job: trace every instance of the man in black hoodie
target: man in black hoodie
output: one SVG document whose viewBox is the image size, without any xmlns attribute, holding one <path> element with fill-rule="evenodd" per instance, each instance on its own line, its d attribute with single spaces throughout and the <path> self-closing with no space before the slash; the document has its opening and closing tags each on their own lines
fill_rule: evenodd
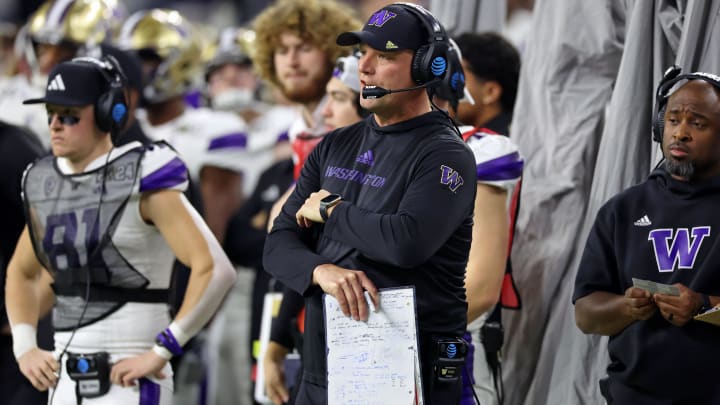
<svg viewBox="0 0 720 405">
<path fill-rule="evenodd" d="M 359 321 L 368 319 L 368 306 L 363 294 L 367 291 L 378 308 L 378 288 L 414 285 L 417 305 L 419 348 L 425 404 L 457 404 L 461 387 L 460 381 L 442 384 L 432 375 L 437 337 L 461 338 L 467 323 L 464 278 L 471 237 L 476 174 L 473 156 L 445 113 L 433 110 L 424 86 L 436 85 L 444 77 L 447 53 L 447 36 L 442 28 L 426 10 L 413 5 L 396 3 L 377 11 L 360 31 L 340 34 L 337 42 L 341 45 L 360 45 L 362 55 L 359 64 L 362 93 L 376 98 L 361 98 L 361 106 L 374 114 L 361 122 L 330 132 L 308 157 L 294 191 L 284 206 L 265 244 L 264 267 L 283 283 L 306 297 L 306 311 L 303 356 L 303 372 L 296 403 L 323 404 L 327 401 L 326 349 L 322 297 L 324 293 L 335 296 L 345 314 Z M 396 94 L 383 89 L 405 89 Z"/>
<path fill-rule="evenodd" d="M 589 236 L 577 275 L 573 299 L 577 326 L 585 333 L 609 336 L 608 402 L 619 404 L 651 404 L 720 403 L 720 388 L 713 373 L 703 371 L 715 366 L 720 355 L 720 329 L 711 324 L 694 320 L 693 316 L 720 303 L 720 216 L 714 215 L 720 203 L 720 77 L 703 73 L 681 75 L 678 69 L 665 77 L 658 90 L 658 102 L 654 138 L 661 143 L 665 160 L 646 181 L 623 192 L 609 200 L 600 210 Z M 677 296 L 666 288 L 663 294 L 634 286 L 633 278 L 674 285 Z"/>
</svg>

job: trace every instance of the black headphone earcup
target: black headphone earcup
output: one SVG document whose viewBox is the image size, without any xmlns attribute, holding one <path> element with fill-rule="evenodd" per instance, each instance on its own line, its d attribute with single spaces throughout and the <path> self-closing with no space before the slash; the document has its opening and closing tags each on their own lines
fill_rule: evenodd
<svg viewBox="0 0 720 405">
<path fill-rule="evenodd" d="M 429 66 L 427 61 L 427 57 L 429 52 L 430 45 L 423 45 L 415 51 L 412 62 L 411 69 L 411 77 L 416 84 L 421 85 L 429 81 L 430 79 L 428 72 L 429 72 Z"/>
<path fill-rule="evenodd" d="M 464 74 L 459 71 L 454 71 L 449 78 L 450 82 L 450 86 L 455 96 L 459 100 L 464 97 L 465 79 Z"/>
<path fill-rule="evenodd" d="M 437 78 L 443 78 L 447 70 L 448 64 L 446 56 L 447 54 L 447 48 L 434 43 L 435 44 L 424 45 L 417 49 L 413 58 L 411 72 L 412 78 L 416 84 L 421 85 L 429 82 Z"/>
<path fill-rule="evenodd" d="M 105 80 L 105 91 L 99 96 L 94 105 L 94 116 L 97 128 L 103 132 L 110 132 L 111 136 L 111 140 L 115 143 L 114 137 L 123 129 L 127 122 L 128 118 L 128 110 L 127 103 L 125 99 L 124 87 L 127 80 L 117 60 L 111 55 L 107 55 L 100 60 L 89 57 L 80 57 L 72 60 L 75 61 L 88 64 L 96 68 Z"/>
<path fill-rule="evenodd" d="M 111 107 L 110 105 L 112 102 L 109 92 L 104 92 L 98 99 L 95 105 L 95 119 L 97 127 L 103 132 L 110 132 L 112 124 L 108 112 Z"/>
<path fill-rule="evenodd" d="M 654 117 L 652 127 L 653 137 L 653 141 L 657 142 L 662 144 L 664 131 L 664 118 L 667 104 L 665 102 L 659 101 L 661 104 L 661 106 L 657 112 L 656 116 Z"/>
<path fill-rule="evenodd" d="M 123 89 L 122 87 L 112 88 L 113 100 L 112 107 L 110 111 L 110 116 L 115 129 L 122 130 L 125 126 L 128 120 L 128 108 Z"/>
<path fill-rule="evenodd" d="M 121 87 L 117 87 L 113 84 L 110 89 L 99 97 L 95 106 L 95 117 L 98 128 L 104 132 L 111 132 L 111 136 L 115 135 L 117 131 L 121 130 L 126 124 L 128 117 L 127 107 L 122 89 Z"/>
<path fill-rule="evenodd" d="M 430 80 L 438 78 L 442 79 L 448 71 L 448 60 L 447 58 L 449 51 L 447 43 L 434 43 L 428 53 L 428 61 Z"/>
<path fill-rule="evenodd" d="M 411 68 L 411 78 L 418 85 L 423 85 L 435 79 L 443 79 L 448 69 L 448 63 L 447 58 L 449 49 L 448 36 L 441 24 L 435 17 L 422 7 L 414 4 L 406 3 L 394 3 L 406 9 L 417 17 L 425 28 L 428 36 L 428 43 L 419 47 L 414 53 Z"/>
</svg>

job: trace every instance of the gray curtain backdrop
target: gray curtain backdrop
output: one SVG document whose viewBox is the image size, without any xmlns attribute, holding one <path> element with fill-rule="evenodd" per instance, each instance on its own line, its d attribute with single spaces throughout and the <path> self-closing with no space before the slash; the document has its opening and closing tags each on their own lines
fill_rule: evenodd
<svg viewBox="0 0 720 405">
<path fill-rule="evenodd" d="M 428 8 L 433 14 L 442 24 L 450 36 L 456 36 L 465 32 L 502 31 L 506 17 L 506 0 L 430 0 Z"/>
<path fill-rule="evenodd" d="M 719 1 L 687 0 L 596 0 L 590 1 L 536 0 L 532 29 L 522 67 L 519 94 L 512 126 L 513 136 L 526 160 L 516 238 L 512 254 L 516 279 L 523 301 L 522 311 L 503 311 L 506 334 L 503 371 L 507 404 L 603 404 L 597 381 L 604 376 L 607 363 L 606 338 L 582 335 L 576 327 L 571 299 L 578 262 L 596 212 L 609 197 L 644 179 L 660 158 L 660 148 L 650 140 L 655 87 L 666 67 L 676 63 L 686 72 L 698 70 L 720 74 L 720 27 L 718 23 Z"/>
</svg>

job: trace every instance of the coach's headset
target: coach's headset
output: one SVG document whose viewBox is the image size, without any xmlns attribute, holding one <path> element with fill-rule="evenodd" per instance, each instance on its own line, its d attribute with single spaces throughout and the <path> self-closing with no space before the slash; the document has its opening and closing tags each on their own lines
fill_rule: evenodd
<svg viewBox="0 0 720 405">
<path fill-rule="evenodd" d="M 441 85 L 448 70 L 448 63 L 449 41 L 446 31 L 435 17 L 422 7 L 412 3 L 398 2 L 388 5 L 401 7 L 419 19 L 428 35 L 427 42 L 414 51 L 411 66 L 411 77 L 417 86 L 398 89 L 387 89 L 375 86 L 365 87 L 362 91 L 362 97 L 366 99 L 375 99 L 393 93 L 416 90 L 422 88 L 431 88 Z"/>
<path fill-rule="evenodd" d="M 701 72 L 697 72 L 686 74 L 681 74 L 681 68 L 676 65 L 667 69 L 662 78 L 658 86 L 656 93 L 656 102 L 654 111 L 652 127 L 653 139 L 654 141 L 662 144 L 664 129 L 664 118 L 668 100 L 670 96 L 670 90 L 679 82 L 683 80 L 693 80 L 697 79 L 702 80 L 711 84 L 720 90 L 720 77 L 712 74 Z"/>
<path fill-rule="evenodd" d="M 82 57 L 74 58 L 72 61 L 86 64 L 94 67 L 101 73 L 107 84 L 105 92 L 100 95 L 96 101 L 94 107 L 94 114 L 96 125 L 101 131 L 110 133 L 113 144 L 115 144 L 119 133 L 127 123 L 128 117 L 128 109 L 124 91 L 127 80 L 117 60 L 111 55 L 105 55 L 100 59 L 89 57 Z"/>
<path fill-rule="evenodd" d="M 411 68 L 411 76 L 414 82 L 419 85 L 426 84 L 436 79 L 442 79 L 447 70 L 447 57 L 449 49 L 449 45 L 448 36 L 442 24 L 430 13 L 422 7 L 411 3 L 400 2 L 395 4 L 399 5 L 418 17 L 428 33 L 428 43 L 419 47 L 414 53 Z"/>
</svg>

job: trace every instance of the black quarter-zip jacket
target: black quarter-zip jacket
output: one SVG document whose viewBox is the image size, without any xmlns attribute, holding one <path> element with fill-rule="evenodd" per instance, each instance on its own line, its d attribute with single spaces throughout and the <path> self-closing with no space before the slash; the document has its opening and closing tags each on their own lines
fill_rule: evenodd
<svg viewBox="0 0 720 405">
<path fill-rule="evenodd" d="M 476 178 L 474 156 L 454 130 L 449 120 L 440 112 L 434 111 L 397 124 L 379 127 L 372 116 L 356 124 L 336 130 L 327 135 L 308 157 L 294 191 L 283 208 L 265 244 L 264 265 L 271 274 L 288 286 L 306 297 L 305 341 L 303 350 L 304 378 L 314 384 L 326 385 L 325 336 L 321 288 L 312 285 L 312 274 L 317 265 L 332 263 L 344 268 L 364 271 L 378 288 L 384 288 L 411 285 L 415 287 L 420 335 L 462 336 L 466 326 L 466 304 L 464 278 L 471 240 Z M 343 199 L 324 225 L 316 224 L 309 230 L 296 226 L 295 214 L 310 194 L 322 189 L 341 195 Z"/>
</svg>

